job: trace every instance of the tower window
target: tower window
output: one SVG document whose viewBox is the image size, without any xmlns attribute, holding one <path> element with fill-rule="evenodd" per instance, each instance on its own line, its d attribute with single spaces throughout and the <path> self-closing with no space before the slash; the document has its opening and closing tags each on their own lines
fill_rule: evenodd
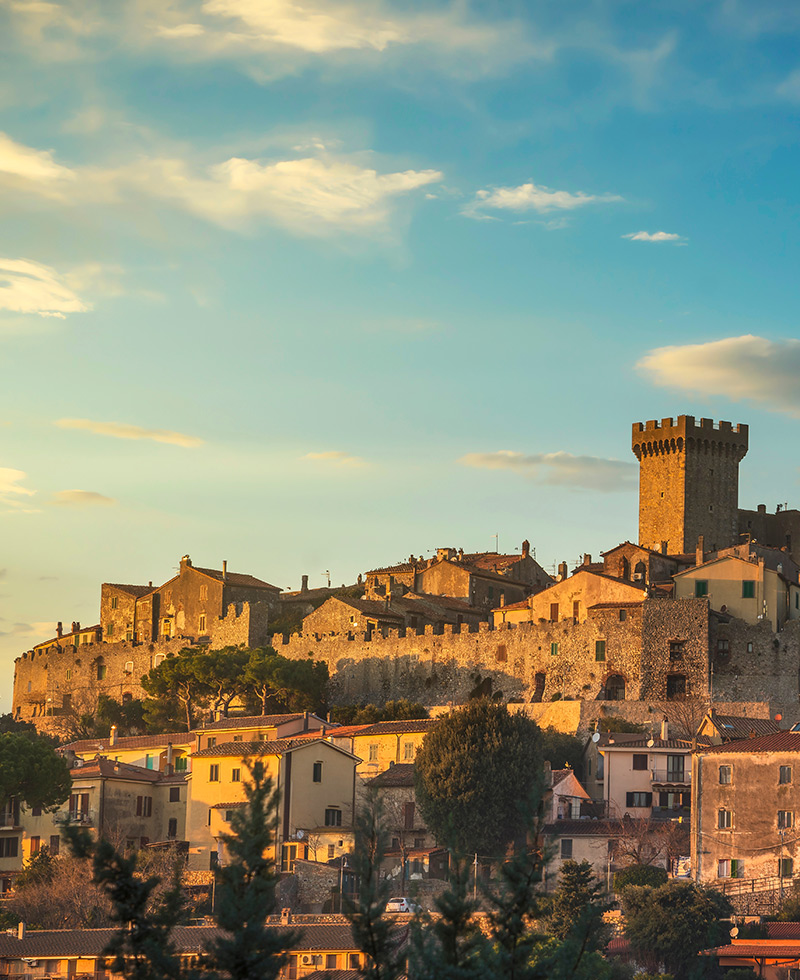
<svg viewBox="0 0 800 980">
<path fill-rule="evenodd" d="M 708 580 L 695 580 L 695 597 L 708 597 Z"/>
</svg>

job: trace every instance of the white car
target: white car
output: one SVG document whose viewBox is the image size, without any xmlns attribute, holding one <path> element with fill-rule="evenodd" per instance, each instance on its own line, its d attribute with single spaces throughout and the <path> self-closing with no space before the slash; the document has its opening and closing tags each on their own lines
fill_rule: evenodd
<svg viewBox="0 0 800 980">
<path fill-rule="evenodd" d="M 410 898 L 404 897 L 390 898 L 386 906 L 386 912 L 391 913 L 400 913 L 415 914 L 422 911 L 420 906 L 414 903 Z"/>
</svg>

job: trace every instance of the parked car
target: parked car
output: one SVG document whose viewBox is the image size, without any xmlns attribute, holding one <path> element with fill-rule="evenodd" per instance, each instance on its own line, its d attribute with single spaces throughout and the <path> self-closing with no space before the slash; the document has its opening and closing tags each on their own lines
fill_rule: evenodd
<svg viewBox="0 0 800 980">
<path fill-rule="evenodd" d="M 408 897 L 396 897 L 389 900 L 386 906 L 386 912 L 391 913 L 402 913 L 415 914 L 422 911 L 420 906 L 416 904 Z"/>
</svg>

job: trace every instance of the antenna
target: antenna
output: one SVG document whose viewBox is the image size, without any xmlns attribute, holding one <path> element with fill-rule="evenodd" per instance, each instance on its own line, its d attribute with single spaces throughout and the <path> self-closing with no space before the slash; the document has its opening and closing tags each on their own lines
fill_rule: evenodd
<svg viewBox="0 0 800 980">
<path fill-rule="evenodd" d="M 329 570 L 325 570 L 322 574 L 322 575 L 327 576 L 327 587 L 330 588 L 331 584 L 330 572 Z"/>
</svg>

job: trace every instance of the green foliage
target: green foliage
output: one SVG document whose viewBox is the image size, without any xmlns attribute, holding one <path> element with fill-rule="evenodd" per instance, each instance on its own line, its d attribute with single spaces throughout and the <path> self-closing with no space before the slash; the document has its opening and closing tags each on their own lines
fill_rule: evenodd
<svg viewBox="0 0 800 980">
<path fill-rule="evenodd" d="M 198 673 L 198 659 L 206 654 L 191 648 L 184 648 L 177 654 L 170 654 L 158 665 L 142 678 L 142 685 L 146 692 L 154 698 L 176 699 L 181 705 L 184 713 L 185 731 L 191 731 L 194 726 L 196 710 L 208 702 L 212 692 Z"/>
<path fill-rule="evenodd" d="M 125 859 L 107 840 L 94 841 L 87 831 L 68 824 L 63 831 L 73 853 L 78 858 L 92 857 L 95 882 L 109 898 L 112 907 L 111 919 L 120 926 L 103 952 L 114 959 L 112 969 L 129 980 L 179 980 L 183 976 L 180 958 L 171 940 L 172 930 L 185 919 L 184 901 L 180 886 L 180 865 L 176 861 L 172 885 L 152 907 L 152 894 L 160 883 L 160 878 L 153 876 L 146 879 L 136 874 L 136 855 Z"/>
<path fill-rule="evenodd" d="M 33 738 L 27 733 L 18 734 L 6 733 L 0 735 L 0 803 L 6 803 L 12 796 L 31 807 L 52 808 L 62 803 L 69 797 L 72 785 L 69 769 L 65 760 L 57 755 L 49 739 Z"/>
<path fill-rule="evenodd" d="M 724 980 L 759 980 L 759 975 L 755 970 L 745 967 L 740 967 L 729 970 L 727 970 L 724 975 Z"/>
<path fill-rule="evenodd" d="M 684 980 L 696 974 L 708 965 L 699 961 L 697 955 L 700 950 L 718 945 L 727 938 L 727 927 L 720 921 L 731 915 L 732 907 L 723 895 L 711 889 L 704 889 L 690 882 L 672 881 L 656 888 L 630 885 L 621 893 L 621 903 L 626 921 L 626 934 L 635 953 L 657 961 L 678 980 Z"/>
<path fill-rule="evenodd" d="M 109 696 L 101 694 L 98 698 L 96 714 L 97 736 L 102 737 L 108 737 L 112 725 L 117 725 L 118 735 L 124 737 L 145 733 L 144 702 L 140 699 L 131 699 L 122 703 Z"/>
<path fill-rule="evenodd" d="M 629 885 L 658 887 L 666 883 L 668 879 L 668 875 L 665 869 L 651 865 L 634 864 L 620 870 L 614 875 L 614 890 L 618 892 Z"/>
<path fill-rule="evenodd" d="M 544 759 L 549 762 L 553 770 L 569 768 L 580 774 L 583 766 L 583 742 L 575 736 L 560 732 L 551 727 L 542 730 L 542 754 Z"/>
<path fill-rule="evenodd" d="M 603 909 L 599 899 L 602 891 L 602 886 L 596 881 L 592 866 L 588 861 L 577 862 L 569 860 L 562 863 L 559 887 L 555 894 L 550 919 L 550 928 L 553 935 L 560 939 L 565 939 L 571 935 L 581 935 L 584 946 L 589 950 L 597 950 L 604 943 L 606 932 L 601 919 Z"/>
<path fill-rule="evenodd" d="M 36 727 L 33 723 L 16 719 L 11 713 L 0 714 L 0 734 L 12 733 L 13 734 L 26 734 L 32 738 L 39 737 Z"/>
<path fill-rule="evenodd" d="M 626 719 L 612 715 L 599 718 L 599 731 L 603 732 L 622 733 L 645 733 L 646 727 L 626 720 Z"/>
<path fill-rule="evenodd" d="M 345 725 L 356 724 L 373 724 L 389 721 L 422 719 L 430 717 L 428 711 L 421 703 L 413 702 L 403 699 L 386 702 L 381 708 L 371 704 L 363 706 L 353 705 L 335 707 L 331 713 L 332 720 Z"/>
<path fill-rule="evenodd" d="M 661 973 L 652 973 L 640 971 L 633 975 L 633 980 L 674 980 L 671 974 Z M 730 974 L 725 974 L 727 978 Z"/>
<path fill-rule="evenodd" d="M 374 788 L 367 788 L 364 804 L 356 816 L 354 855 L 351 863 L 360 880 L 358 902 L 345 904 L 345 913 L 350 921 L 355 942 L 366 955 L 367 961 L 363 974 L 366 980 L 396 980 L 404 970 L 402 954 L 398 949 L 398 937 L 389 919 L 384 915 L 391 888 L 389 879 L 381 877 L 381 863 L 387 848 L 388 836 L 383 824 L 383 812 L 380 797 Z"/>
<path fill-rule="evenodd" d="M 800 921 L 800 880 L 793 880 L 791 888 L 785 896 L 777 916 L 777 921 Z"/>
<path fill-rule="evenodd" d="M 271 648 L 257 648 L 251 651 L 243 676 L 245 690 L 258 698 L 261 714 L 279 711 L 311 711 L 322 714 L 326 709 L 327 686 L 329 677 L 327 664 L 321 661 L 288 659 L 278 654 Z"/>
<path fill-rule="evenodd" d="M 56 860 L 51 854 L 49 849 L 46 845 L 41 847 L 38 852 L 27 860 L 16 880 L 15 885 L 16 889 L 23 889 L 32 885 L 39 885 L 51 882 L 54 876 Z"/>
<path fill-rule="evenodd" d="M 217 976 L 238 980 L 274 980 L 287 961 L 287 952 L 298 938 L 298 932 L 265 927 L 266 918 L 274 911 L 276 902 L 275 892 L 277 880 L 272 859 L 267 856 L 274 842 L 273 828 L 278 814 L 279 795 L 266 771 L 262 760 L 255 759 L 250 766 L 251 779 L 244 785 L 246 804 L 231 811 L 231 833 L 220 835 L 229 856 L 228 863 L 216 869 L 216 923 L 223 932 L 208 948 L 208 963 Z"/>
<path fill-rule="evenodd" d="M 415 773 L 417 801 L 423 817 L 438 840 L 452 840 L 458 853 L 502 857 L 508 844 L 525 832 L 528 821 L 521 803 L 540 798 L 543 784 L 541 734 L 537 724 L 521 714 L 510 715 L 505 706 L 483 699 L 472 702 L 443 719 L 424 739 L 416 757 Z"/>
</svg>

